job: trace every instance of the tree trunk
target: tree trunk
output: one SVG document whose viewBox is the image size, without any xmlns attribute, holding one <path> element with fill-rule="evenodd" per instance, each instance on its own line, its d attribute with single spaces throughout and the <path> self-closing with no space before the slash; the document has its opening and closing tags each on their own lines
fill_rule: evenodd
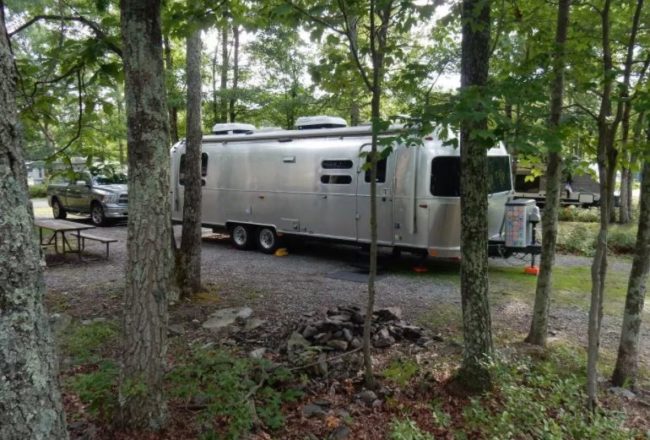
<svg viewBox="0 0 650 440">
<path fill-rule="evenodd" d="M 623 75 L 623 81 L 619 88 L 619 98 L 615 115 L 612 121 L 612 109 L 611 96 L 614 77 L 615 77 L 610 40 L 610 14 L 611 0 L 605 0 L 601 13 L 602 28 L 603 90 L 601 97 L 601 104 L 598 117 L 598 134 L 597 155 L 600 183 L 601 205 L 600 228 L 596 244 L 596 248 L 591 270 L 592 286 L 588 331 L 588 350 L 587 383 L 588 406 L 593 411 L 597 406 L 597 365 L 599 353 L 600 334 L 604 289 L 607 267 L 607 245 L 609 222 L 615 213 L 613 200 L 616 164 L 618 153 L 615 143 L 617 129 L 624 116 L 625 111 L 624 106 L 629 100 L 629 90 L 634 48 L 644 0 L 638 0 L 629 37 Z"/>
<path fill-rule="evenodd" d="M 353 126 L 358 126 L 360 123 L 360 110 L 358 102 L 355 101 L 351 102 L 350 107 L 350 125 Z"/>
<path fill-rule="evenodd" d="M 169 38 L 166 34 L 164 38 L 165 68 L 167 74 L 166 77 L 170 83 L 170 87 L 174 87 L 173 80 L 173 66 L 172 51 Z M 176 105 L 173 104 L 169 106 L 169 121 L 171 142 L 175 144 L 179 140 L 178 129 L 178 109 Z"/>
<path fill-rule="evenodd" d="M 183 208 L 183 219 L 181 244 L 177 257 L 177 279 L 182 295 L 186 296 L 200 291 L 201 287 L 201 203 L 202 195 L 201 144 L 202 140 L 201 117 L 201 30 L 196 30 L 187 39 L 186 61 L 187 89 L 187 137 L 185 155 L 185 194 Z"/>
<path fill-rule="evenodd" d="M 168 296 L 173 287 L 174 260 L 169 239 L 171 235 L 168 114 L 166 107 L 159 0 L 121 0 L 121 22 L 124 56 L 125 89 L 127 120 L 129 206 L 126 277 L 123 332 L 124 342 L 119 394 L 120 412 L 119 422 L 125 427 L 158 430 L 165 426 L 166 406 L 163 394 L 163 379 L 165 372 L 167 348 L 167 310 Z"/>
<path fill-rule="evenodd" d="M 238 88 L 239 76 L 239 42 L 240 30 L 239 25 L 233 23 L 233 79 L 231 93 L 230 103 L 229 108 L 230 118 L 230 122 L 235 122 L 237 113 L 236 110 L 236 103 L 237 101 L 236 96 Z"/>
<path fill-rule="evenodd" d="M 8 440 L 39 439 L 68 439 L 62 403 L 58 388 L 58 367 L 47 316 L 42 303 L 45 287 L 40 261 L 40 247 L 34 236 L 33 212 L 27 189 L 27 176 L 21 142 L 15 97 L 16 73 L 4 22 L 4 2 L 0 0 L 0 109 L 0 227 L 0 438 Z"/>
<path fill-rule="evenodd" d="M 228 34 L 229 26 L 227 18 L 227 11 L 224 15 L 224 20 L 221 31 L 222 40 L 221 41 L 221 66 L 220 89 L 220 122 L 227 122 L 228 112 L 228 101 L 227 96 L 228 86 L 227 82 L 228 78 L 229 63 L 228 52 Z"/>
<path fill-rule="evenodd" d="M 630 200 L 628 192 L 630 188 L 631 170 L 629 165 L 630 157 L 629 153 L 627 151 L 625 155 L 628 164 L 622 166 L 621 169 L 620 197 L 619 216 L 618 220 L 620 224 L 629 224 L 631 220 L 630 215 L 630 208 L 629 204 Z"/>
<path fill-rule="evenodd" d="M 212 58 L 211 68 L 212 80 L 212 119 L 213 123 L 220 122 L 219 118 L 218 101 L 217 81 L 218 51 L 218 46 L 215 46 Z"/>
<path fill-rule="evenodd" d="M 636 380 L 638 365 L 637 366 L 639 339 L 639 332 L 642 320 L 647 278 L 650 271 L 650 162 L 645 161 L 643 170 L 641 191 L 639 219 L 635 253 L 629 280 L 617 360 L 612 377 L 612 383 L 616 386 L 623 386 L 627 384 L 634 386 Z M 650 141 L 650 128 L 647 135 Z"/>
<path fill-rule="evenodd" d="M 469 391 L 482 391 L 491 388 L 491 378 L 489 372 L 483 362 L 492 355 L 493 347 L 491 331 L 491 321 L 488 297 L 488 274 L 487 245 L 488 230 L 487 213 L 487 145 L 476 138 L 475 130 L 487 130 L 487 116 L 484 109 L 477 105 L 475 114 L 484 116 L 461 122 L 461 265 L 461 294 L 463 318 L 464 351 L 462 364 L 455 381 Z M 476 87 L 479 91 L 487 85 L 489 61 L 490 2 L 481 0 L 463 0 L 462 19 L 461 94 Z"/>
<path fill-rule="evenodd" d="M 548 152 L 546 176 L 546 202 L 542 219 L 542 249 L 540 265 L 540 272 L 537 281 L 536 293 L 531 326 L 526 342 L 542 346 L 546 345 L 548 329 L 548 318 L 550 303 L 552 269 L 554 264 L 557 236 L 558 231 L 557 227 L 561 177 L 562 171 L 561 142 L 558 138 L 557 151 Z M 569 19 L 570 0 L 559 0 L 553 72 L 554 76 L 551 93 L 551 107 L 549 123 L 549 130 L 559 135 L 559 129 L 563 100 L 565 60 L 565 48 Z"/>
</svg>

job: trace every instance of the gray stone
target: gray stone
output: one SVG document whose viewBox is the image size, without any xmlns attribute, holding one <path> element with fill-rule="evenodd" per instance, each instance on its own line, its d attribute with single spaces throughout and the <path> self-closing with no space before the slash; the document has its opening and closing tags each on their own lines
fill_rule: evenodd
<svg viewBox="0 0 650 440">
<path fill-rule="evenodd" d="M 354 337 L 350 343 L 350 347 L 353 349 L 356 349 L 361 347 L 362 345 L 362 341 L 360 338 Z"/>
<path fill-rule="evenodd" d="M 232 307 L 234 308 L 227 308 L 218 310 L 209 316 L 207 320 L 202 325 L 203 328 L 216 330 L 232 325 L 239 319 L 245 320 L 251 316 L 253 312 L 251 308 L 247 307 L 239 308 Z"/>
<path fill-rule="evenodd" d="M 402 313 L 401 309 L 398 307 L 386 307 L 388 308 L 383 308 L 375 311 L 374 314 L 378 320 L 385 321 L 398 321 L 401 319 Z"/>
<path fill-rule="evenodd" d="M 168 326 L 168 335 L 173 336 L 180 336 L 184 334 L 185 330 L 182 324 L 174 324 Z"/>
<path fill-rule="evenodd" d="M 371 390 L 362 390 L 356 397 L 368 406 L 372 405 L 375 400 L 377 400 L 377 396 L 376 393 Z"/>
<path fill-rule="evenodd" d="M 348 346 L 348 342 L 341 340 L 329 340 L 326 345 L 333 348 L 337 350 L 343 351 L 347 350 Z"/>
<path fill-rule="evenodd" d="M 609 389 L 610 393 L 623 398 L 630 400 L 632 400 L 636 398 L 636 394 L 629 390 L 625 388 L 619 387 L 613 387 Z"/>
<path fill-rule="evenodd" d="M 405 339 L 414 340 L 412 341 L 419 339 L 422 335 L 422 329 L 416 326 L 408 325 L 404 325 L 400 328 L 402 328 L 402 334 Z"/>
<path fill-rule="evenodd" d="M 247 320 L 244 326 L 246 330 L 252 330 L 256 329 L 260 327 L 268 321 L 262 319 L 256 318 L 252 318 L 248 320 Z"/>
<path fill-rule="evenodd" d="M 331 440 L 343 440 L 348 439 L 351 433 L 350 429 L 345 425 L 341 425 L 336 428 L 330 433 L 328 438 Z"/>
<path fill-rule="evenodd" d="M 314 404 L 324 408 L 328 408 L 331 406 L 331 402 L 329 400 L 323 399 L 318 399 L 311 402 Z"/>
<path fill-rule="evenodd" d="M 258 348 L 249 352 L 249 357 L 255 359 L 261 359 L 266 352 L 266 348 L 262 347 L 263 348 Z"/>
<path fill-rule="evenodd" d="M 302 412 L 304 416 L 309 418 L 314 417 L 320 417 L 326 415 L 326 411 L 320 406 L 315 404 L 308 404 L 303 407 L 303 408 Z"/>
<path fill-rule="evenodd" d="M 344 338 L 347 342 L 351 342 L 353 340 L 353 336 L 352 332 L 348 329 L 343 329 L 342 333 Z"/>
<path fill-rule="evenodd" d="M 294 351 L 297 349 L 301 350 L 306 348 L 310 346 L 310 342 L 303 337 L 300 333 L 294 331 L 291 335 L 287 342 L 287 347 L 288 351 Z"/>
<path fill-rule="evenodd" d="M 331 333 L 320 333 L 315 336 L 314 335 L 314 339 L 317 343 L 321 344 L 324 344 L 331 339 L 332 336 Z"/>
<path fill-rule="evenodd" d="M 383 403 L 382 400 L 378 399 L 377 399 L 372 402 L 372 406 L 373 408 L 377 408 L 381 407 L 382 403 Z"/>
<path fill-rule="evenodd" d="M 317 328 L 313 326 L 309 325 L 307 326 L 306 326 L 302 333 L 303 337 L 310 339 L 315 336 L 318 332 Z"/>
<path fill-rule="evenodd" d="M 53 313 L 49 318 L 51 328 L 56 335 L 60 335 L 68 328 L 72 321 L 72 319 L 70 315 L 63 313 Z"/>
<path fill-rule="evenodd" d="M 389 347 L 395 343 L 395 339 L 391 336 L 386 328 L 382 328 L 374 335 L 373 340 L 373 345 L 378 348 L 384 348 Z"/>
<path fill-rule="evenodd" d="M 339 314 L 337 315 L 328 316 L 330 317 L 328 319 L 333 322 L 340 323 L 350 321 L 351 317 L 349 314 Z"/>
</svg>

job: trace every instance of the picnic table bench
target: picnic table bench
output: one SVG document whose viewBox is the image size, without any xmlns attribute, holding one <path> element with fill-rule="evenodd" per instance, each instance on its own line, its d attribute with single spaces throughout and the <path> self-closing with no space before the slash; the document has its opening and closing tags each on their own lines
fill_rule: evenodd
<svg viewBox="0 0 650 440">
<path fill-rule="evenodd" d="M 91 229 L 95 229 L 95 226 L 65 220 L 47 219 L 37 218 L 34 222 L 35 226 L 39 228 L 39 233 L 40 245 L 43 247 L 54 246 L 56 254 L 74 253 L 78 254 L 80 261 L 82 252 L 85 248 L 85 240 L 97 241 L 106 245 L 106 258 L 109 257 L 109 244 L 119 240 L 107 238 L 85 232 L 81 232 Z M 71 233 L 76 239 L 76 247 L 72 245 L 66 236 L 66 232 Z M 46 229 L 54 233 L 48 238 L 43 236 Z M 61 252 L 59 252 L 59 239 L 61 243 Z"/>
<path fill-rule="evenodd" d="M 113 243 L 119 241 L 116 239 L 103 237 L 95 235 L 86 232 L 80 233 L 81 243 L 81 251 L 85 250 L 85 241 L 87 240 L 96 241 L 102 243 L 106 245 L 106 259 L 110 258 L 109 257 L 109 247 L 110 243 Z"/>
</svg>

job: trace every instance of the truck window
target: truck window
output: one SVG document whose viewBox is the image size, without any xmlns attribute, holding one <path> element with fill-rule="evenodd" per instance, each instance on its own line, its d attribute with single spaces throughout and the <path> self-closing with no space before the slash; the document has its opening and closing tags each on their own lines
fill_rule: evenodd
<svg viewBox="0 0 650 440">
<path fill-rule="evenodd" d="M 185 166 L 185 154 L 182 154 L 180 158 L 179 171 L 179 184 L 184 186 Z M 207 175 L 208 157 L 207 153 L 202 153 L 201 158 L 201 176 L 206 177 Z"/>
<path fill-rule="evenodd" d="M 348 175 L 322 175 L 320 179 L 322 184 L 350 184 L 352 181 L 352 177 Z"/>
<path fill-rule="evenodd" d="M 321 164 L 322 168 L 325 169 L 351 169 L 353 166 L 353 162 L 350 160 L 323 160 Z"/>
<path fill-rule="evenodd" d="M 377 176 L 376 183 L 384 183 L 386 180 L 386 174 L 387 158 L 382 158 L 377 163 Z M 369 169 L 365 171 L 364 181 L 368 184 L 371 180 L 371 170 Z M 366 159 L 366 164 L 370 164 L 370 156 L 368 155 Z"/>
<path fill-rule="evenodd" d="M 512 189 L 510 160 L 508 156 L 488 156 L 488 171 L 489 193 L 496 193 L 508 191 Z"/>
<path fill-rule="evenodd" d="M 432 159 L 431 183 L 430 190 L 433 196 L 448 197 L 460 197 L 460 158 L 456 156 L 448 157 L 442 156 Z"/>
</svg>

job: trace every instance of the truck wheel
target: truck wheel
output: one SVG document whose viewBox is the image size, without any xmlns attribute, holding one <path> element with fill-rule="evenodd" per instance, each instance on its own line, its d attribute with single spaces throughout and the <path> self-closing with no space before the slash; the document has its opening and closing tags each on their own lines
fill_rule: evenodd
<svg viewBox="0 0 650 440">
<path fill-rule="evenodd" d="M 260 227 L 257 232 L 257 243 L 259 250 L 265 253 L 270 254 L 274 253 L 277 249 L 279 245 L 279 240 L 274 228 L 268 227 Z"/>
<path fill-rule="evenodd" d="M 64 219 L 67 217 L 67 213 L 57 198 L 53 198 L 52 201 L 52 205 L 53 217 L 56 219 Z"/>
<path fill-rule="evenodd" d="M 234 246 L 238 249 L 242 250 L 246 250 L 251 248 L 252 240 L 252 231 L 251 227 L 245 225 L 237 224 L 230 228 L 230 233 L 232 242 Z"/>
<path fill-rule="evenodd" d="M 96 226 L 104 226 L 107 224 L 107 220 L 104 214 L 103 207 L 98 203 L 93 203 L 91 207 L 91 219 L 92 223 Z"/>
</svg>

